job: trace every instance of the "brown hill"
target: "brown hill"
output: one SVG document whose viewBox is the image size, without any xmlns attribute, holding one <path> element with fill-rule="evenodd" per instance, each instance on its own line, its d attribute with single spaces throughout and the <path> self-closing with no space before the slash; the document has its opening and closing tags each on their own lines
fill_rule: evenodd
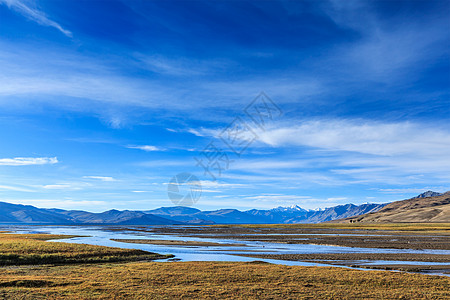
<svg viewBox="0 0 450 300">
<path fill-rule="evenodd" d="M 425 222 L 448 223 L 450 222 L 450 192 L 448 192 L 438 196 L 423 198 L 414 198 L 390 203 L 378 211 L 376 212 L 348 218 L 332 221 L 335 223 L 374 223 L 376 222 L 385 223 L 394 222 L 392 223 L 413 222 Z"/>
</svg>

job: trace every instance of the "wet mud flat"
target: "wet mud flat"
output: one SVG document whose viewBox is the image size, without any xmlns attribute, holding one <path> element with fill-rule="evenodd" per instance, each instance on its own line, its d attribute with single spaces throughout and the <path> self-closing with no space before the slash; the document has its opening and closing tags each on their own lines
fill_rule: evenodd
<svg viewBox="0 0 450 300">
<path fill-rule="evenodd" d="M 203 247 L 207 247 L 211 246 L 222 247 L 245 247 L 247 244 L 237 244 L 215 243 L 211 242 L 193 241 L 171 240 L 160 240 L 138 239 L 110 239 L 113 241 L 128 243 L 141 244 L 165 245 L 168 246 L 180 246 Z"/>
<path fill-rule="evenodd" d="M 450 250 L 450 237 L 422 236 L 412 235 L 404 236 L 393 235 L 383 236 L 370 235 L 359 236 L 358 234 L 346 235 L 341 235 L 337 234 L 333 235 L 291 235 L 275 235 L 265 236 L 262 234 L 257 235 L 249 235 L 236 237 L 235 235 L 231 235 L 219 236 L 223 239 L 234 239 L 252 241 L 261 241 L 273 243 L 300 244 L 308 244 L 327 245 L 351 247 L 368 248 L 408 249 L 413 249 L 418 250 L 423 249 Z"/>
<path fill-rule="evenodd" d="M 322 253 L 318 254 L 266 254 L 244 255 L 245 256 L 249 256 L 257 258 L 278 259 L 286 260 L 311 261 L 334 261 L 338 260 L 355 261 L 405 261 L 403 262 L 412 261 L 448 263 L 450 267 L 450 255 L 428 254 L 395 253 Z"/>
<path fill-rule="evenodd" d="M 197 227 L 155 227 L 148 230 L 155 234 L 172 235 L 203 238 L 231 240 L 246 241 L 256 241 L 272 243 L 299 244 L 310 244 L 365 248 L 372 248 L 429 250 L 433 249 L 440 250 L 450 250 L 450 226 L 448 231 L 441 231 L 437 232 L 427 231 L 403 231 L 347 229 L 302 228 L 251 228 L 235 226 L 231 227 L 207 226 L 199 226 Z"/>
<path fill-rule="evenodd" d="M 293 261 L 315 262 L 332 265 L 353 267 L 370 269 L 391 270 L 395 270 L 411 272 L 448 274 L 450 277 L 450 255 L 412 254 L 405 253 L 393 254 L 365 253 L 327 253 L 325 254 L 236 254 L 240 256 L 264 259 L 269 259 Z M 390 263 L 385 263 L 387 261 Z"/>
</svg>

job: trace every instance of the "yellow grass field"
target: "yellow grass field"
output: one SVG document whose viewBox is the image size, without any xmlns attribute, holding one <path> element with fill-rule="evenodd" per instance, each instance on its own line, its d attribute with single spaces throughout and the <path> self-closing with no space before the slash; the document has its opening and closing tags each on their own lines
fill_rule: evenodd
<svg viewBox="0 0 450 300">
<path fill-rule="evenodd" d="M 450 299 L 450 279 L 445 277 L 377 271 L 362 271 L 337 268 L 286 266 L 256 263 L 202 262 L 149 262 L 143 263 L 94 264 L 89 265 L 45 266 L 10 268 L 3 268 L 0 273 L 0 298 L 9 299 Z"/>
<path fill-rule="evenodd" d="M 69 238 L 73 236 L 67 236 L 40 234 L 0 234 L 0 266 L 11 265 L 38 264 L 57 264 L 80 263 L 111 262 L 167 258 L 167 256 L 146 252 L 141 250 L 127 249 L 68 243 L 50 242 L 45 241 L 53 239 Z"/>
</svg>

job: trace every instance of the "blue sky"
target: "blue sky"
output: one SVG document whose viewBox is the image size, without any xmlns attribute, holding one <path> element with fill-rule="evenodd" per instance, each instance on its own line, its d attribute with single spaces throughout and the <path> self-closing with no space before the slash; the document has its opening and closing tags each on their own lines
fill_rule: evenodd
<svg viewBox="0 0 450 300">
<path fill-rule="evenodd" d="M 92 1 L 0 0 L 0 201 L 47 207 L 101 211 L 109 209 L 148 209 L 172 205 L 167 195 L 167 184 L 177 173 L 190 172 L 199 178 L 203 192 L 195 207 L 202 209 L 233 208 L 269 208 L 296 204 L 311 209 L 347 203 L 383 202 L 407 198 L 429 189 L 442 192 L 450 189 L 450 97 L 450 2 L 444 1 Z M 238 157 L 220 138 L 221 134 L 238 117 L 246 122 L 256 138 Z M 243 110 L 263 91 L 283 111 L 260 128 L 251 122 Z M 232 162 L 213 180 L 195 161 L 212 141 Z"/>
</svg>

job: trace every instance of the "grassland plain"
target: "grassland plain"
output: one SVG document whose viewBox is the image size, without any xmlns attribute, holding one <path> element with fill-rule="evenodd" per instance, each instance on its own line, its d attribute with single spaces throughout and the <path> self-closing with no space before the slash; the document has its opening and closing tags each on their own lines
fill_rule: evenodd
<svg viewBox="0 0 450 300">
<path fill-rule="evenodd" d="M 365 271 L 326 267 L 309 267 L 276 265 L 258 262 L 152 262 L 151 259 L 168 257 L 142 251 L 85 245 L 50 242 L 45 240 L 68 237 L 51 235 L 19 235 L 1 234 L 0 239 L 0 253 L 6 257 L 5 262 L 0 269 L 0 299 L 450 299 L 450 278 L 418 274 L 380 271 Z M 19 260 L 11 260 L 10 254 L 19 255 Z M 137 262 L 138 258 L 147 260 Z"/>
<path fill-rule="evenodd" d="M 361 271 L 338 268 L 286 266 L 261 263 L 199 262 L 161 262 L 139 263 L 129 263 L 52 266 L 28 266 L 3 268 L 0 277 L 0 298 L 5 299 L 450 299 L 450 279 L 446 277 L 379 271 Z"/>
</svg>

